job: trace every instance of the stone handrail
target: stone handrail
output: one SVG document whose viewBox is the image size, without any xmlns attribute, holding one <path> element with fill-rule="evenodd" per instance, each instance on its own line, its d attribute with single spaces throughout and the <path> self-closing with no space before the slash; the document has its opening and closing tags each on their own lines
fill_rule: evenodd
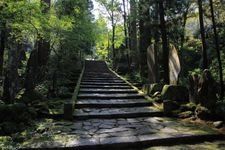
<svg viewBox="0 0 225 150">
<path fill-rule="evenodd" d="M 77 99 L 77 97 L 79 92 L 81 80 L 82 79 L 85 68 L 85 61 L 84 61 L 82 70 L 79 77 L 77 81 L 77 83 L 74 90 L 73 95 L 70 101 L 64 103 L 64 119 L 68 120 L 72 120 L 73 118 L 73 114 L 75 106 Z"/>
</svg>

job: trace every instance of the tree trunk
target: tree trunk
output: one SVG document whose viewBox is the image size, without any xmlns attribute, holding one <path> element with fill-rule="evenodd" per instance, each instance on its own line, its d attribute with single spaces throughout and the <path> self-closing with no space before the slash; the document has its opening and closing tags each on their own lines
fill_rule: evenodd
<svg viewBox="0 0 225 150">
<path fill-rule="evenodd" d="M 112 14 L 111 18 L 112 32 L 112 47 L 113 61 L 113 68 L 117 67 L 116 66 L 116 60 L 115 45 L 115 30 L 116 28 L 114 20 L 114 10 L 112 10 L 111 14 Z M 112 7 L 114 7 L 114 0 L 112 0 Z"/>
<path fill-rule="evenodd" d="M 146 25 L 146 22 L 149 21 L 149 9 L 146 9 L 145 4 L 146 6 L 146 2 L 145 0 L 141 0 L 139 3 L 140 18 L 139 23 L 139 27 L 140 37 L 139 41 L 140 61 L 140 73 L 142 77 L 146 77 L 146 79 L 148 75 L 147 70 L 147 49 L 151 42 L 151 38 L 150 34 L 151 34 L 150 28 Z"/>
<path fill-rule="evenodd" d="M 200 28 L 202 43 L 202 49 L 203 65 L 203 70 L 208 68 L 208 64 L 207 51 L 206 43 L 205 32 L 204 24 L 203 15 L 202 0 L 198 0 L 199 10 L 199 16 Z"/>
<path fill-rule="evenodd" d="M 183 47 L 185 40 L 185 34 L 186 36 L 185 29 L 187 20 L 189 9 L 191 4 L 188 4 L 186 9 L 183 15 L 183 19 L 182 30 L 181 38 L 181 42 L 180 47 L 181 45 L 181 49 L 182 51 Z"/>
<path fill-rule="evenodd" d="M 160 21 L 161 33 L 162 37 L 163 49 L 163 66 L 164 74 L 163 72 L 164 78 L 164 83 L 169 84 L 169 50 L 168 41 L 167 37 L 166 24 L 164 16 L 165 16 L 164 7 L 164 0 L 159 0 L 159 7 Z"/>
<path fill-rule="evenodd" d="M 115 25 L 112 25 L 112 46 L 113 60 L 113 67 L 115 68 L 116 59 L 115 46 L 115 27 L 116 29 Z"/>
<path fill-rule="evenodd" d="M 15 97 L 18 91 L 18 81 L 19 77 L 18 73 L 19 57 L 19 51 L 17 51 L 21 49 L 21 44 L 18 44 L 14 38 L 11 38 L 9 41 L 8 61 L 8 65 L 7 69 L 6 76 L 4 84 L 4 88 L 3 97 L 4 101 L 8 104 L 13 104 L 15 99 Z"/>
<path fill-rule="evenodd" d="M 211 0 L 210 1 L 211 16 L 212 20 L 214 33 L 214 40 L 216 49 L 218 62 L 219 66 L 219 70 L 220 84 L 221 88 L 220 93 L 220 99 L 222 100 L 224 96 L 224 90 L 223 75 L 223 71 L 221 59 L 220 52 L 219 44 L 219 40 L 217 31 L 215 18 L 214 16 L 214 12 L 213 1 Z"/>
<path fill-rule="evenodd" d="M 130 65 L 131 67 L 130 63 L 131 65 L 130 57 L 130 53 L 131 55 L 130 50 L 129 48 L 128 50 L 128 41 L 127 26 L 127 20 L 126 5 L 125 0 L 123 0 L 123 6 L 124 12 L 123 16 L 124 20 L 124 29 L 125 43 L 125 48 L 127 52 L 127 63 L 130 71 Z"/>
<path fill-rule="evenodd" d="M 181 68 L 178 80 L 179 83 L 179 79 L 182 75 L 183 77 L 183 67 L 182 67 L 184 64 L 183 54 L 183 50 L 185 39 L 186 32 L 185 29 L 187 21 L 188 14 L 191 3 L 192 2 L 189 2 L 186 7 L 186 9 L 183 15 L 182 31 L 182 33 L 180 39 L 181 40 L 180 43 L 180 53 L 179 51 L 180 58 Z"/>
<path fill-rule="evenodd" d="M 6 40 L 5 27 L 5 22 L 3 25 L 3 28 L 0 32 L 1 32 L 0 35 L 0 76 L 4 75 L 3 74 L 3 68 L 4 58 L 5 44 Z"/>
<path fill-rule="evenodd" d="M 128 47 L 128 40 L 127 27 L 127 19 L 126 6 L 125 7 L 126 3 L 125 5 L 125 0 L 123 0 L 123 6 L 124 12 L 123 16 L 124 20 L 124 30 L 125 40 L 125 44 L 126 50 Z"/>
<path fill-rule="evenodd" d="M 137 55 L 138 57 L 137 46 L 137 29 L 136 24 L 137 12 L 136 1 L 134 0 L 130 0 L 130 16 L 131 14 L 130 21 L 130 40 L 131 44 L 130 42 L 131 47 L 130 45 L 131 55 L 131 62 L 133 65 L 134 63 L 135 69 L 138 64 L 138 59 Z"/>
<path fill-rule="evenodd" d="M 160 40 L 158 28 L 155 28 L 154 33 L 154 41 L 155 39 L 154 48 L 154 52 L 155 64 L 155 68 L 154 66 L 155 70 L 155 74 L 156 78 L 155 78 L 157 83 L 159 83 L 160 79 L 159 74 L 159 59 L 158 55 L 159 47 L 159 42 Z M 155 9 L 154 20 L 155 22 L 159 22 L 159 15 L 158 11 L 159 13 L 159 8 L 157 2 L 155 6 L 156 7 Z"/>
</svg>

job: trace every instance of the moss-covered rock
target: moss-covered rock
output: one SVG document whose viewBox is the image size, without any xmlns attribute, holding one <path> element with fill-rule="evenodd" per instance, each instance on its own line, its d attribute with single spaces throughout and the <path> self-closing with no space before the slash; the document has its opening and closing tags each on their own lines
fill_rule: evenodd
<svg viewBox="0 0 225 150">
<path fill-rule="evenodd" d="M 164 100 L 163 103 L 163 109 L 165 114 L 170 114 L 174 111 L 178 109 L 179 109 L 179 105 L 176 101 L 168 100 Z"/>
<path fill-rule="evenodd" d="M 26 104 L 31 103 L 35 101 L 45 101 L 47 100 L 43 95 L 38 92 L 34 90 L 30 91 L 23 91 L 25 92 L 21 93 L 21 97 L 20 95 L 18 100 L 21 102 L 26 103 Z"/>
<path fill-rule="evenodd" d="M 184 104 L 180 106 L 180 110 L 183 112 L 186 111 L 190 111 L 194 112 L 196 108 L 196 104 L 192 103 L 186 103 L 188 104 Z"/>
<path fill-rule="evenodd" d="M 207 108 L 200 105 L 197 105 L 195 112 L 196 117 L 201 118 L 199 119 L 207 120 L 212 118 L 212 114 L 210 110 Z"/>
<path fill-rule="evenodd" d="M 30 120 L 31 117 L 29 113 L 28 109 L 25 104 L 19 103 L 15 103 L 17 104 L 4 105 L 0 105 L 0 120 L 1 122 L 6 121 L 18 122 L 22 122 Z"/>
<path fill-rule="evenodd" d="M 164 86 L 164 84 L 160 83 L 153 83 L 155 84 L 151 84 L 149 89 L 149 93 L 148 91 L 149 95 L 153 95 L 157 92 L 160 92 L 160 94 Z"/>
<path fill-rule="evenodd" d="M 49 113 L 49 109 L 48 104 L 47 102 L 38 102 L 38 101 L 32 105 L 33 108 L 34 106 L 34 108 L 37 113 L 43 113 L 41 112 L 48 113 Z"/>
<path fill-rule="evenodd" d="M 2 133 L 3 135 L 7 135 L 20 131 L 20 130 L 17 125 L 16 123 L 12 122 L 4 122 L 0 124 L 0 125 L 2 129 Z"/>
<path fill-rule="evenodd" d="M 191 111 L 187 111 L 179 113 L 179 115 L 177 115 L 181 118 L 189 118 L 193 116 L 195 114 Z"/>
<path fill-rule="evenodd" d="M 0 105 L 6 104 L 4 102 L 4 101 L 0 100 Z"/>
<path fill-rule="evenodd" d="M 216 105 L 215 110 L 215 114 L 225 121 L 225 102 L 217 102 Z"/>
<path fill-rule="evenodd" d="M 17 148 L 18 146 L 15 142 L 14 144 L 14 139 L 13 141 L 12 137 L 8 136 L 0 136 L 0 149 L 3 150 L 8 150 L 19 149 Z"/>
<path fill-rule="evenodd" d="M 185 103 L 189 101 L 189 95 L 188 90 L 187 88 L 183 86 L 169 85 L 165 85 L 163 88 L 161 95 L 162 93 L 162 99 L 165 100 L 171 100 L 181 103 Z"/>
</svg>

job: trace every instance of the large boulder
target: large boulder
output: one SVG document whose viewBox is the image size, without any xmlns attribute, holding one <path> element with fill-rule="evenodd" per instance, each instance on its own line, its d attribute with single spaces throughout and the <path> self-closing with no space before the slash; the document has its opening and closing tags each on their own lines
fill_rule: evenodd
<svg viewBox="0 0 225 150">
<path fill-rule="evenodd" d="M 217 102 L 216 105 L 215 112 L 217 116 L 218 116 L 225 121 L 225 102 Z"/>
<path fill-rule="evenodd" d="M 204 70 L 201 78 L 199 82 L 199 87 L 198 91 L 199 101 L 201 105 L 211 110 L 214 110 L 216 105 L 217 99 L 216 92 L 217 94 L 217 88 L 216 83 L 211 74 L 209 70 Z"/>
<path fill-rule="evenodd" d="M 19 93 L 20 96 L 18 96 L 17 100 L 27 104 L 29 103 L 33 103 L 35 101 L 45 101 L 47 100 L 43 95 L 38 92 L 34 90 L 27 91 L 23 90 L 25 91 L 21 91 L 20 95 Z"/>
<path fill-rule="evenodd" d="M 196 117 L 204 120 L 212 119 L 213 115 L 212 117 L 212 112 L 207 108 L 200 105 L 197 105 L 197 107 L 195 111 L 195 113 Z"/>
<path fill-rule="evenodd" d="M 161 95 L 162 95 L 162 99 L 165 100 L 171 100 L 175 101 L 179 103 L 185 103 L 189 101 L 189 95 L 188 90 L 187 88 L 183 86 L 171 85 L 165 85 L 163 88 Z"/>
<path fill-rule="evenodd" d="M 155 84 L 151 84 L 149 89 L 149 93 L 148 91 L 149 95 L 153 95 L 157 92 L 161 92 L 164 86 L 164 84 L 160 83 L 153 83 Z"/>
<path fill-rule="evenodd" d="M 170 100 L 164 100 L 163 103 L 163 109 L 165 114 L 167 115 L 168 113 L 168 115 L 171 114 L 171 113 L 179 108 L 179 106 L 177 102 Z"/>
<path fill-rule="evenodd" d="M 28 122 L 31 118 L 32 117 L 31 114 L 26 106 L 27 105 L 25 105 L 21 103 L 15 103 L 17 104 L 4 105 L 0 105 L 0 122 L 8 121 L 13 122 Z"/>
<path fill-rule="evenodd" d="M 200 104 L 205 107 L 211 110 L 214 110 L 216 105 L 217 99 L 217 95 L 219 92 L 218 87 L 219 87 L 215 80 L 213 78 L 209 70 L 205 69 L 203 72 L 200 76 L 196 74 L 193 75 L 189 77 L 189 89 L 190 101 L 196 104 Z"/>
<path fill-rule="evenodd" d="M 160 92 L 160 94 L 163 88 L 164 84 L 160 83 L 154 83 L 152 84 L 144 84 L 142 87 L 142 91 L 146 94 L 150 96 L 153 96 L 156 92 Z"/>
</svg>

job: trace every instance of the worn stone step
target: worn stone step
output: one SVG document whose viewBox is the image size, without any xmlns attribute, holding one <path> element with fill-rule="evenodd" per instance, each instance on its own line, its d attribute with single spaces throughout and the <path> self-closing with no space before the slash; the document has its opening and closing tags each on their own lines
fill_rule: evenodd
<svg viewBox="0 0 225 150">
<path fill-rule="evenodd" d="M 137 107 L 146 106 L 150 106 L 153 104 L 149 102 L 148 102 L 144 99 L 119 99 L 103 100 L 86 99 L 82 100 L 80 100 L 76 103 L 75 107 L 76 109 L 83 108 L 114 108 L 131 107 Z"/>
<path fill-rule="evenodd" d="M 122 93 L 118 94 L 102 94 L 92 93 L 90 94 L 80 94 L 78 95 L 78 99 L 92 99 L 90 98 L 95 99 L 130 99 L 143 98 L 143 95 L 137 94 L 132 94 L 128 93 L 124 94 L 125 93 L 121 94 Z"/>
<path fill-rule="evenodd" d="M 77 119 L 85 119 L 100 118 L 104 119 L 121 118 L 126 118 L 145 117 L 150 117 L 159 116 L 163 116 L 163 113 L 153 107 L 149 106 L 147 107 L 138 107 L 114 108 L 109 108 L 111 109 L 105 108 L 87 108 L 75 109 L 74 114 L 74 118 Z"/>
<path fill-rule="evenodd" d="M 90 79 L 84 79 L 80 82 L 85 82 L 89 83 L 87 82 L 94 83 L 125 83 L 125 81 L 121 80 L 116 79 L 118 80 L 104 80 Z"/>
<path fill-rule="evenodd" d="M 102 78 L 98 77 L 92 77 L 94 78 L 89 77 L 89 78 L 86 77 L 81 78 L 84 80 L 88 79 L 89 80 L 101 80 L 99 81 L 104 80 L 117 80 L 121 78 L 115 77 L 100 77 Z"/>
<path fill-rule="evenodd" d="M 125 85 L 129 85 L 126 83 L 108 83 L 94 82 L 81 82 L 81 85 L 102 85 L 100 86 L 105 85 L 111 86 L 112 85 L 120 86 L 123 85 L 121 86 Z"/>
<path fill-rule="evenodd" d="M 111 72 L 108 70 L 92 71 L 88 71 L 88 68 L 87 68 L 84 73 L 84 75 L 113 75 L 112 72 Z M 102 73 L 102 71 L 103 71 L 103 72 Z"/>
<path fill-rule="evenodd" d="M 66 149 L 74 149 L 85 150 L 89 149 L 94 150 L 106 150 L 104 149 L 113 150 L 118 150 L 122 149 L 126 150 L 140 150 L 154 146 L 167 146 L 184 144 L 197 143 L 209 141 L 222 140 L 224 140 L 224 135 L 220 134 L 199 134 L 189 135 L 185 134 L 175 135 L 158 135 L 154 136 L 146 134 L 147 135 L 135 136 L 124 136 L 122 131 L 121 134 L 123 135 L 116 137 L 107 137 L 89 138 L 85 138 L 77 139 L 72 142 L 68 143 L 68 145 L 66 145 Z M 57 149 L 65 149 L 65 147 L 63 148 L 64 147 L 58 148 L 57 146 Z M 51 147 L 50 143 L 48 146 Z"/>
<path fill-rule="evenodd" d="M 127 149 L 134 150 L 138 150 L 153 146 L 166 146 L 180 144 L 184 144 L 197 143 L 206 141 L 219 140 L 224 140 L 224 135 L 220 134 L 219 132 L 203 126 L 200 127 L 194 124 L 189 123 L 173 119 L 161 117 L 141 117 L 137 118 L 128 118 L 106 119 L 97 119 L 77 120 L 73 122 L 66 122 L 54 120 L 51 123 L 54 128 L 50 133 L 59 136 L 66 140 L 61 141 L 56 139 L 46 138 L 45 141 L 37 140 L 39 138 L 36 136 L 33 137 L 35 141 L 26 147 L 22 147 L 20 148 L 30 150 L 31 148 L 36 149 L 72 149 L 85 150 L 89 149 L 94 150 L 104 149 L 117 150 Z M 188 149 L 190 147 L 184 147 L 184 149 Z M 223 149 L 221 144 L 221 147 L 218 149 Z M 61 135 L 59 133 L 61 130 Z"/>
<path fill-rule="evenodd" d="M 79 92 L 80 93 L 110 93 L 108 94 L 113 93 L 136 93 L 138 92 L 134 89 L 110 89 L 98 88 L 100 89 L 94 88 L 81 88 Z"/>
<path fill-rule="evenodd" d="M 113 74 L 103 75 L 105 74 L 100 74 L 92 75 L 84 74 L 83 77 L 86 78 L 119 78 L 115 75 Z"/>
<path fill-rule="evenodd" d="M 124 86 L 120 85 L 122 86 L 112 85 L 80 85 L 80 88 L 92 88 L 101 89 L 99 88 L 104 89 L 134 89 L 132 88 L 131 87 L 127 85 L 122 85 Z"/>
<path fill-rule="evenodd" d="M 100 73 L 102 72 L 90 73 L 84 72 L 83 76 L 91 76 L 96 77 L 100 76 L 107 77 L 115 77 L 117 76 L 112 73 Z"/>
</svg>

